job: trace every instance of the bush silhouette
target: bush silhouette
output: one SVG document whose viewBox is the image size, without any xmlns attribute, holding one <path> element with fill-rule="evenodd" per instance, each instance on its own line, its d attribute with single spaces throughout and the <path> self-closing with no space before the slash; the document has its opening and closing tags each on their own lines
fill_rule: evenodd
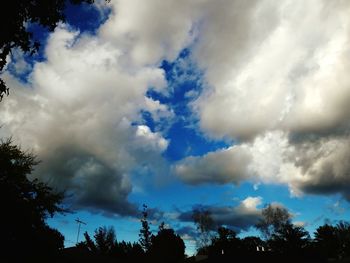
<svg viewBox="0 0 350 263">
<path fill-rule="evenodd" d="M 174 263 L 179 262 L 184 259 L 185 251 L 185 246 L 183 241 L 180 236 L 176 235 L 173 229 L 169 229 L 161 228 L 156 236 L 152 236 L 152 244 L 149 251 L 149 255 L 153 262 L 165 262 Z"/>
</svg>

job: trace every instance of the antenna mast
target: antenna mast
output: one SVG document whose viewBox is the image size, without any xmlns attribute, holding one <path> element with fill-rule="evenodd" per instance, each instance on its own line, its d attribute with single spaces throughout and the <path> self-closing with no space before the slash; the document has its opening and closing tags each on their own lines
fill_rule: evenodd
<svg viewBox="0 0 350 263">
<path fill-rule="evenodd" d="M 78 225 L 78 229 L 77 238 L 76 244 L 78 244 L 80 232 L 81 224 L 87 225 L 85 224 L 88 224 L 82 221 L 78 218 L 74 221 L 76 221 Z"/>
</svg>

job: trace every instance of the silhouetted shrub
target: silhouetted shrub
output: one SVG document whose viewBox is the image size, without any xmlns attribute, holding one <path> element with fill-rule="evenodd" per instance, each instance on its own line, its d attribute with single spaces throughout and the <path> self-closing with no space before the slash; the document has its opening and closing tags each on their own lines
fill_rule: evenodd
<svg viewBox="0 0 350 263">
<path fill-rule="evenodd" d="M 152 261 L 157 262 L 165 262 L 174 263 L 182 261 L 184 259 L 185 251 L 185 246 L 183 241 L 180 236 L 176 235 L 173 229 L 160 229 L 157 235 L 152 237 L 152 244 L 149 251 L 149 255 Z"/>
</svg>

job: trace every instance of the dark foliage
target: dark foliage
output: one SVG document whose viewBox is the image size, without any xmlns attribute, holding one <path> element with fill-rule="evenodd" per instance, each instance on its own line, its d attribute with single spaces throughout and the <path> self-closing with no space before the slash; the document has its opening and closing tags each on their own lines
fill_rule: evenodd
<svg viewBox="0 0 350 263">
<path fill-rule="evenodd" d="M 113 227 L 100 227 L 95 230 L 94 235 L 92 239 L 87 232 L 84 233 L 85 241 L 81 242 L 76 246 L 79 250 L 80 255 L 83 255 L 86 259 L 90 261 L 97 260 L 100 262 L 114 262 L 118 259 L 124 262 L 133 262 L 142 258 L 144 254 L 142 247 L 137 243 L 132 243 L 123 241 L 118 243 L 117 240 L 115 231 Z"/>
<path fill-rule="evenodd" d="M 33 32 L 31 32 L 28 25 L 32 24 L 36 24 L 52 32 L 60 21 L 65 22 L 65 7 L 68 1 L 73 4 L 78 4 L 87 3 L 91 4 L 95 0 L 11 0 L 2 4 L 2 12 L 0 18 L 0 72 L 3 70 L 7 62 L 6 58 L 10 54 L 13 49 L 18 48 L 31 55 L 38 51 L 40 44 L 38 40 L 33 38 Z M 4 81 L 0 77 L 0 101 L 4 95 L 9 93 L 9 90 Z"/>
<path fill-rule="evenodd" d="M 339 258 L 349 258 L 350 256 L 350 223 L 344 221 L 340 221 L 336 226 L 337 230 L 337 236 L 339 247 L 339 251 L 338 249 L 339 254 Z"/>
<path fill-rule="evenodd" d="M 276 253 L 287 255 L 291 255 L 300 254 L 302 250 L 306 248 L 310 241 L 310 237 L 307 231 L 302 227 L 294 225 L 290 223 L 285 224 L 280 226 L 272 236 L 268 243 L 271 249 Z"/>
<path fill-rule="evenodd" d="M 149 255 L 153 263 L 154 262 L 166 262 L 173 263 L 180 262 L 184 259 L 185 251 L 185 245 L 183 241 L 180 236 L 176 235 L 173 229 L 168 229 L 164 228 L 164 224 L 162 224 L 156 236 L 152 236 L 152 241 L 151 246 L 149 250 Z"/>
<path fill-rule="evenodd" d="M 324 224 L 326 225 L 321 226 L 316 230 L 315 235 L 315 245 L 323 256 L 327 258 L 334 258 L 338 256 L 338 249 L 340 245 L 337 236 L 337 228 L 334 226 L 328 224 Z"/>
<path fill-rule="evenodd" d="M 240 239 L 236 237 L 236 232 L 227 228 L 223 227 L 219 227 L 217 233 L 217 237 L 212 238 L 212 244 L 209 246 L 208 251 L 210 256 L 217 255 L 225 254 L 228 255 L 233 255 L 240 249 L 241 245 Z"/>
<path fill-rule="evenodd" d="M 244 252 L 247 253 L 255 253 L 257 250 L 257 248 L 263 252 L 267 249 L 267 245 L 265 241 L 258 237 L 250 236 L 248 237 L 246 237 L 241 240 L 241 246 Z"/>
<path fill-rule="evenodd" d="M 144 256 L 144 252 L 140 244 L 122 241 L 123 242 L 118 243 L 117 252 L 118 259 L 119 259 L 125 262 L 137 262 L 142 260 Z"/>
<path fill-rule="evenodd" d="M 31 173 L 37 162 L 33 154 L 24 152 L 17 146 L 12 144 L 11 140 L 7 140 L 0 143 L 0 203 L 2 210 L 2 214 L 0 218 L 0 223 L 2 227 L 1 236 L 2 241 L 1 254 L 1 258 L 24 260 L 35 259 L 39 261 L 48 258 L 56 253 L 58 249 L 63 248 L 63 236 L 56 230 L 52 229 L 45 223 L 45 219 L 52 216 L 56 213 L 61 213 L 65 211 L 60 204 L 63 197 L 63 193 L 56 193 L 47 185 L 37 180 L 29 180 L 27 176 Z"/>
<path fill-rule="evenodd" d="M 111 255 L 115 252 L 118 245 L 114 228 L 110 227 L 108 228 L 104 226 L 105 227 L 99 227 L 99 228 L 95 230 L 94 236 L 94 240 L 93 241 L 87 232 L 84 233 L 85 241 L 78 244 L 79 247 L 84 247 L 91 252 L 98 255 Z"/>
<path fill-rule="evenodd" d="M 325 258 L 338 259 L 350 258 L 350 224 L 346 222 L 342 221 L 335 226 L 327 224 L 321 226 L 316 230 L 315 235 L 315 240 L 314 245 L 319 253 Z"/>
<path fill-rule="evenodd" d="M 238 238 L 235 232 L 224 227 L 219 228 L 216 236 L 211 241 L 211 243 L 205 250 L 208 256 L 207 260 L 202 262 L 230 262 L 234 261 L 241 262 L 241 261 L 252 262 L 315 262 L 319 263 L 328 261 L 325 258 L 320 256 L 317 250 L 313 247 L 308 233 L 302 228 L 288 223 L 284 225 L 280 225 L 269 240 L 264 241 L 257 237 L 246 237 L 243 239 Z M 203 254 L 203 250 L 202 252 L 197 254 Z"/>
</svg>

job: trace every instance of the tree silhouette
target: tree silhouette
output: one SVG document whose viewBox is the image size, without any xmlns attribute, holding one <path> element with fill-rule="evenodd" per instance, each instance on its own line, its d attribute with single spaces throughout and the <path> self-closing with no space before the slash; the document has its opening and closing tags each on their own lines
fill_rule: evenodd
<svg viewBox="0 0 350 263">
<path fill-rule="evenodd" d="M 94 240 L 92 240 L 92 239 L 87 232 L 84 233 L 85 241 L 78 244 L 79 247 L 85 247 L 91 252 L 98 255 L 111 255 L 115 252 L 118 245 L 114 228 L 113 227 L 109 227 L 103 226 L 95 230 L 94 235 Z"/>
<path fill-rule="evenodd" d="M 62 213 L 66 211 L 61 205 L 63 194 L 54 192 L 49 186 L 37 180 L 29 180 L 27 176 L 31 173 L 34 167 L 38 162 L 33 154 L 24 152 L 9 139 L 0 142 L 0 204 L 2 211 L 0 219 L 0 223 L 2 227 L 1 236 L 2 241 L 1 254 L 1 258 L 8 258 L 26 261 L 33 260 L 44 260 L 55 254 L 59 248 L 63 248 L 63 236 L 56 230 L 52 229 L 46 224 L 45 220 L 57 213 Z"/>
<path fill-rule="evenodd" d="M 319 227 L 318 227 L 314 233 L 316 245 L 318 253 L 322 255 L 326 258 L 334 258 L 338 255 L 339 245 L 339 241 L 337 233 L 337 228 L 331 225 L 327 224 L 324 225 Z"/>
<path fill-rule="evenodd" d="M 310 240 L 310 237 L 307 231 L 302 227 L 294 225 L 290 223 L 285 223 L 287 224 L 280 225 L 278 229 L 273 233 L 269 242 L 271 249 L 275 252 L 282 254 L 295 255 L 299 253 L 300 255 L 300 251 L 306 247 Z"/>
<path fill-rule="evenodd" d="M 38 51 L 40 45 L 39 40 L 33 38 L 33 32 L 31 32 L 28 25 L 32 24 L 36 24 L 51 31 L 53 31 L 59 22 L 64 22 L 66 18 L 64 13 L 67 1 L 73 4 L 89 3 L 90 4 L 94 2 L 94 0 L 11 0 L 2 5 L 3 6 L 0 18 L 0 72 L 3 70 L 7 62 L 7 57 L 13 49 L 18 48 L 31 55 Z M 8 96 L 9 91 L 4 80 L 0 78 L 0 101 L 6 93 Z"/>
<path fill-rule="evenodd" d="M 151 246 L 151 243 L 152 233 L 151 233 L 149 224 L 148 219 L 147 205 L 143 204 L 143 208 L 141 222 L 142 226 L 140 230 L 139 237 L 139 242 L 144 251 L 147 252 Z"/>
<path fill-rule="evenodd" d="M 81 250 L 89 252 L 87 259 L 93 262 L 115 262 L 116 260 L 120 260 L 123 262 L 133 262 L 141 260 L 144 255 L 142 247 L 138 243 L 124 242 L 126 241 L 117 242 L 116 234 L 113 227 L 108 227 L 105 226 L 97 228 L 94 232 L 94 235 L 92 239 L 87 232 L 84 233 L 85 241 L 78 243 L 76 247 Z"/>
<path fill-rule="evenodd" d="M 209 251 L 209 255 L 214 256 L 225 254 L 226 255 L 232 255 L 240 249 L 240 239 L 236 237 L 236 232 L 230 229 L 223 227 L 219 227 L 217 232 L 218 236 L 213 238 L 212 240 L 212 244 L 210 245 L 208 249 Z"/>
<path fill-rule="evenodd" d="M 206 247 L 208 247 L 211 241 L 212 237 L 211 232 L 214 227 L 215 224 L 213 219 L 209 210 L 203 209 L 194 209 L 192 213 L 192 217 L 199 233 L 199 237 L 197 241 L 197 246 L 200 251 L 204 251 Z"/>
<path fill-rule="evenodd" d="M 179 262 L 184 259 L 185 247 L 184 243 L 180 236 L 176 235 L 173 229 L 166 229 L 163 224 L 162 224 L 156 236 L 152 236 L 152 243 L 149 250 L 149 254 L 152 261 L 157 262 L 165 262 L 174 263 Z"/>
<path fill-rule="evenodd" d="M 143 255 L 144 257 L 144 252 L 140 244 L 135 242 L 136 243 L 127 242 L 123 241 L 119 243 L 118 242 L 117 255 L 118 259 L 119 259 L 125 262 L 137 262 L 142 259 Z"/>
<path fill-rule="evenodd" d="M 283 207 L 276 205 L 269 204 L 264 208 L 262 210 L 262 218 L 261 218 L 256 226 L 256 228 L 260 230 L 262 234 L 266 241 L 267 240 L 271 238 L 271 236 L 283 226 L 284 227 L 285 225 L 290 223 L 291 216 L 287 209 Z"/>
<path fill-rule="evenodd" d="M 341 258 L 350 257 L 350 223 L 344 221 L 340 221 L 336 226 L 337 232 L 336 230 L 338 241 L 339 247 L 339 251 L 338 251 L 340 259 Z"/>
</svg>

